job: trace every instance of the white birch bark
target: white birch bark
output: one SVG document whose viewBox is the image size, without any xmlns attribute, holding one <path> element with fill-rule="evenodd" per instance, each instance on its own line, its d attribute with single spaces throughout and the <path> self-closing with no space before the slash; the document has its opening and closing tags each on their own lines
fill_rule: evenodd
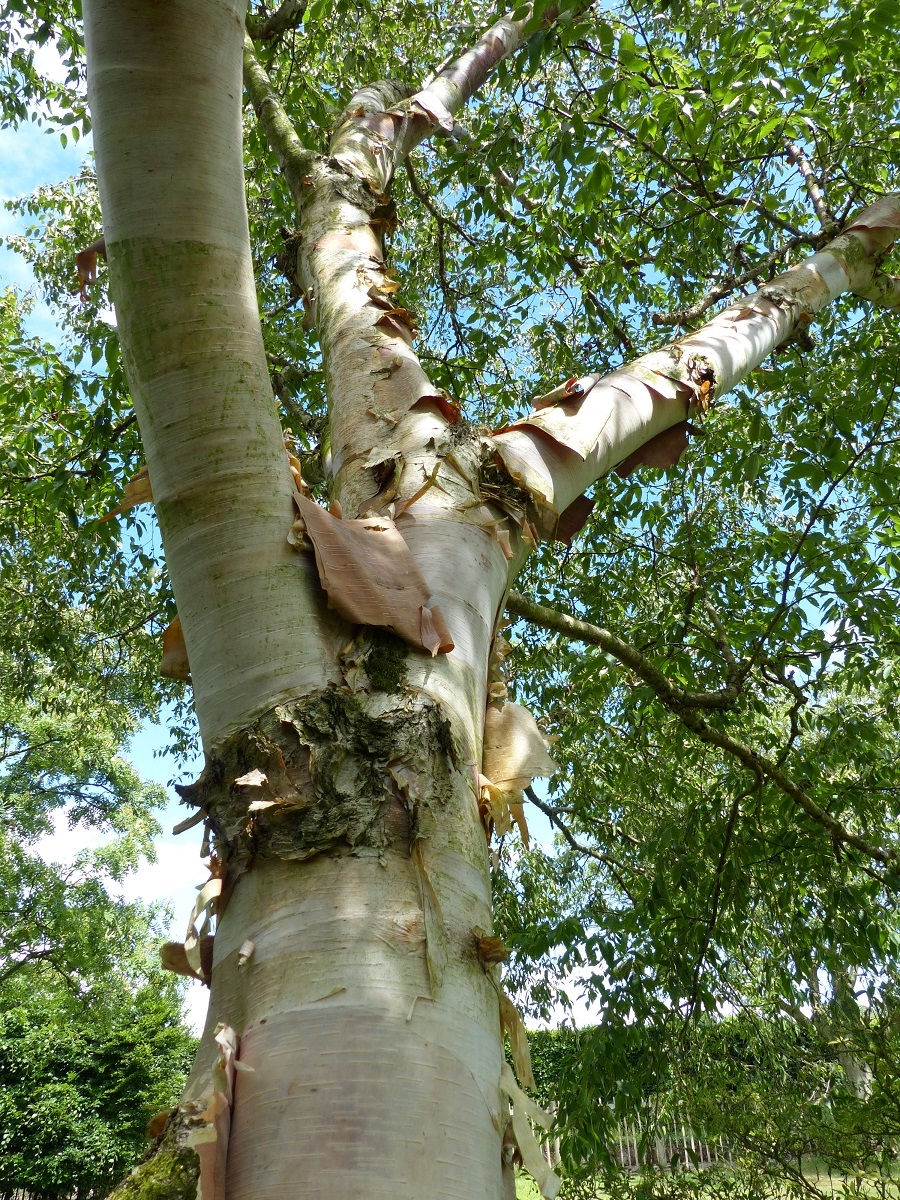
<svg viewBox="0 0 900 1200">
<path fill-rule="evenodd" d="M 439 699 L 446 710 L 456 748 L 422 745 L 380 780 L 386 808 L 384 846 L 321 854 L 307 862 L 261 857 L 237 879 L 217 927 L 209 1020 L 178 1122 L 199 1150 L 224 1143 L 227 1129 L 213 1115 L 218 1087 L 214 1033 L 222 1023 L 240 1035 L 239 1062 L 254 1069 L 236 1074 L 228 1154 L 213 1152 L 212 1176 L 201 1181 L 202 1200 L 312 1195 L 499 1199 L 501 1192 L 501 1045 L 497 995 L 476 957 L 474 929 L 491 927 L 487 855 L 474 781 L 490 641 L 505 582 L 505 557 L 483 531 L 462 527 L 458 545 L 475 538 L 472 567 L 442 592 L 460 644 L 454 662 L 422 660 L 411 687 L 397 700 L 359 695 L 357 705 L 375 723 L 382 709 L 407 705 L 411 725 Z M 212 761 L 229 736 L 281 702 L 300 702 L 346 685 L 335 650 L 348 634 L 327 616 L 310 557 L 293 552 L 284 540 L 292 519 L 290 478 L 265 368 L 250 263 L 240 152 L 242 10 L 222 0 L 170 0 L 165 5 L 90 0 L 86 17 L 92 111 L 107 245 L 126 368 L 139 416 L 167 558 L 190 657 L 201 728 Z M 492 553 L 491 585 L 456 590 L 459 581 L 475 580 L 484 553 Z M 437 798 L 425 786 L 443 773 L 447 783 Z M 365 765 L 362 751 L 348 746 L 346 760 Z M 325 354 L 340 362 L 326 333 Z M 429 975 L 441 960 L 440 987 Z"/>
<path fill-rule="evenodd" d="M 532 494 L 547 525 L 588 487 L 650 439 L 685 419 L 692 410 L 704 411 L 715 398 L 726 394 L 797 329 L 844 292 L 852 292 L 893 306 L 895 289 L 893 278 L 877 275 L 878 262 L 900 232 L 900 197 L 884 197 L 853 219 L 845 231 L 824 249 L 769 282 L 763 289 L 724 309 L 700 329 L 600 379 L 591 376 L 582 381 L 582 394 L 535 412 L 493 438 L 511 475 Z"/>
<path fill-rule="evenodd" d="M 198 793 L 231 856 L 217 927 L 209 1020 L 175 1130 L 221 1152 L 201 1183 L 201 1200 L 273 1200 L 286 1194 L 379 1200 L 499 1200 L 502 1193 L 501 1142 L 509 1107 L 499 1091 L 502 1057 L 497 995 L 477 958 L 475 928 L 491 928 L 487 857 L 477 782 L 492 642 L 512 569 L 527 549 L 502 497 L 485 487 L 483 464 L 496 452 L 533 500 L 539 526 L 547 533 L 569 501 L 648 438 L 684 418 L 693 399 L 723 394 L 808 314 L 845 289 L 871 286 L 872 260 L 900 224 L 896 207 L 885 206 L 824 252 L 682 341 L 592 386 L 577 404 L 554 405 L 490 439 L 452 437 L 452 415 L 421 369 L 384 268 L 381 237 L 393 167 L 418 140 L 448 123 L 497 62 L 518 44 L 522 25 L 504 20 L 413 98 L 380 84 L 359 92 L 331 147 L 332 162 L 303 155 L 272 103 L 258 108 L 302 211 L 301 273 L 309 287 L 326 366 L 335 490 L 349 518 L 373 508 L 392 512 L 451 629 L 456 649 L 436 658 L 410 652 L 405 685 L 396 693 L 358 690 L 339 647 L 354 633 L 327 615 L 310 556 L 287 549 L 285 537 L 293 516 L 290 478 L 267 378 L 251 272 L 240 153 L 242 8 L 228 0 L 88 0 L 86 16 L 91 100 L 106 237 L 128 375 L 138 412 L 172 581 L 185 631 L 210 768 Z M 286 844 L 283 826 L 265 823 L 270 809 L 317 821 L 323 842 Z M 377 830 L 363 839 L 320 831 L 343 811 Z M 238 1075 L 226 1053 L 214 1070 L 219 1023 L 240 1037 Z M 325 705 L 334 715 L 331 727 L 312 736 L 304 723 Z M 233 807 L 264 785 L 266 799 Z M 214 1114 L 216 1089 L 227 1111 Z"/>
<path fill-rule="evenodd" d="M 185 634 L 200 725 L 207 746 L 271 704 L 274 697 L 321 686 L 334 677 L 334 636 L 319 605 L 310 565 L 290 552 L 284 537 L 293 517 L 290 476 L 263 350 L 251 261 L 244 191 L 241 134 L 241 59 L 243 7 L 218 0 L 155 4 L 139 0 L 95 0 L 85 8 L 91 108 L 111 283 L 128 378 L 140 425 L 168 565 Z"/>
</svg>

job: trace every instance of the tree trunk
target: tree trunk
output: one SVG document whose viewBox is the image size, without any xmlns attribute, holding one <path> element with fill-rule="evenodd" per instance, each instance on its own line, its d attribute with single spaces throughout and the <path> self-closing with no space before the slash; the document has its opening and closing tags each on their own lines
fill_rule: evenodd
<svg viewBox="0 0 900 1200">
<path fill-rule="evenodd" d="M 523 23 L 505 19 L 415 97 L 384 83 L 360 91 L 335 133 L 328 158 L 303 152 L 249 53 L 247 87 L 297 200 L 303 233 L 299 270 L 311 301 L 324 355 L 330 405 L 333 490 L 348 520 L 375 511 L 387 536 L 399 531 L 431 594 L 413 614 L 443 613 L 455 647 L 434 657 L 392 635 L 342 620 L 340 587 L 324 596 L 313 554 L 287 544 L 299 507 L 268 378 L 253 282 L 241 162 L 243 5 L 237 0 L 90 0 L 85 4 L 90 96 L 112 289 L 172 584 L 184 630 L 207 766 L 185 797 L 205 815 L 217 855 L 201 903 L 217 909 L 209 1017 L 188 1086 L 154 1157 L 122 1186 L 122 1196 L 186 1195 L 185 1171 L 200 1172 L 200 1200 L 273 1200 L 284 1195 L 403 1200 L 497 1200 L 510 1192 L 509 1141 L 530 1159 L 527 1104 L 504 1069 L 498 982 L 478 953 L 492 925 L 483 803 L 507 792 L 480 776 L 485 709 L 503 697 L 493 647 L 511 575 L 537 537 L 553 535 L 560 512 L 602 473 L 735 382 L 806 317 L 841 290 L 870 283 L 874 259 L 900 223 L 896 205 L 814 260 L 718 318 L 706 330 L 603 381 L 584 379 L 514 427 L 489 439 L 460 423 L 421 369 L 384 268 L 381 236 L 393 169 L 405 152 L 456 113 L 500 58 L 517 47 Z M 201 972 L 202 911 L 189 959 Z M 530 1157 L 549 1197 L 557 1183 Z"/>
<path fill-rule="evenodd" d="M 90 89 L 112 289 L 170 572 L 185 635 L 208 767 L 194 798 L 203 802 L 229 866 L 219 910 L 208 1022 L 176 1125 L 205 1162 L 202 1199 L 323 1194 L 344 1197 L 499 1197 L 501 1193 L 501 1042 L 497 992 L 477 957 L 475 927 L 491 928 L 487 851 L 475 786 L 491 642 L 506 580 L 506 561 L 497 542 L 482 531 L 465 601 L 440 593 L 460 649 L 453 658 L 426 659 L 387 639 L 396 675 L 382 690 L 370 655 L 368 690 L 352 690 L 348 655 L 336 653 L 352 632 L 326 611 L 310 554 L 296 554 L 285 541 L 293 519 L 291 481 L 259 332 L 244 200 L 241 154 L 242 7 L 212 2 L 154 4 L 97 0 L 87 13 Z M 220 1024 L 238 1031 L 240 1048 L 232 1126 L 210 1120 Z M 290 781 L 292 803 L 281 812 L 247 818 L 254 789 L 234 784 L 254 768 L 272 773 L 277 758 Z M 462 525 L 442 540 L 441 551 L 457 562 L 471 551 L 472 531 Z M 146 1170 L 157 1181 L 161 1158 Z M 227 1139 L 227 1186 L 221 1167 Z"/>
</svg>

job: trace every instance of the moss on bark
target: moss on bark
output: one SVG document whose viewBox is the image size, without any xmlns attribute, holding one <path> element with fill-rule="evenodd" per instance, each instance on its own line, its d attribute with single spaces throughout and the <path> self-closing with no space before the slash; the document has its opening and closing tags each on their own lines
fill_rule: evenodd
<svg viewBox="0 0 900 1200">
<path fill-rule="evenodd" d="M 176 1145 L 174 1135 L 166 1135 L 158 1148 L 127 1177 L 111 1195 L 110 1200 L 195 1200 L 199 1175 L 199 1161 L 194 1150 Z"/>
</svg>

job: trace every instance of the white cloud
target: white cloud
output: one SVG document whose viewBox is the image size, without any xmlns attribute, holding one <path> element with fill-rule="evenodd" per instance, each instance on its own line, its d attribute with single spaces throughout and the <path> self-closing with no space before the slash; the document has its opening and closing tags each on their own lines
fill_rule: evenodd
<svg viewBox="0 0 900 1200">
<path fill-rule="evenodd" d="M 67 80 L 68 69 L 57 51 L 56 46 L 50 43 L 34 48 L 34 66 L 39 73 L 57 83 L 63 83 Z"/>
</svg>

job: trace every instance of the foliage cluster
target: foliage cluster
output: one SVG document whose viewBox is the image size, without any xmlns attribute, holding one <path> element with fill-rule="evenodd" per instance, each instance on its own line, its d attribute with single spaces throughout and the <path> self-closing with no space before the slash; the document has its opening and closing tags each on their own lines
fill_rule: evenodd
<svg viewBox="0 0 900 1200">
<path fill-rule="evenodd" d="M 0 1195 L 21 1189 L 47 1200 L 104 1196 L 147 1149 L 146 1130 L 150 1118 L 177 1102 L 196 1043 L 182 1024 L 178 991 L 155 970 L 132 995 L 120 995 L 113 1005 L 72 1007 L 45 993 L 32 994 L 24 987 L 5 991 L 0 1027 Z"/>
<path fill-rule="evenodd" d="M 860 1189 L 870 1195 L 895 1195 L 897 1172 L 897 1136 L 900 1129 L 900 1077 L 897 1072 L 899 1016 L 893 998 L 860 1020 L 858 1014 L 842 1014 L 854 1020 L 852 1032 L 835 1036 L 842 1015 L 833 1008 L 818 1021 L 760 1020 L 746 1013 L 674 1030 L 665 1071 L 640 1095 L 625 1093 L 596 1069 L 615 1033 L 595 1027 L 531 1032 L 530 1041 L 539 1098 L 546 1106 L 575 1091 L 590 1089 L 596 1104 L 591 1145 L 564 1140 L 564 1159 L 571 1168 L 564 1193 L 573 1197 L 592 1195 L 599 1186 L 606 1195 L 637 1198 L 735 1195 L 750 1197 L 830 1195 L 833 1187 Z M 731 1160 L 697 1173 L 690 1149 L 660 1172 L 654 1143 L 671 1129 L 673 1120 L 690 1128 L 696 1137 L 717 1142 Z M 638 1132 L 644 1169 L 636 1173 L 620 1167 L 615 1157 L 621 1120 Z M 866 1092 L 860 1095 L 844 1070 L 848 1053 L 872 1064 Z M 645 1030 L 635 1029 L 627 1047 L 633 1077 L 640 1074 L 640 1058 L 651 1052 Z"/>
</svg>

